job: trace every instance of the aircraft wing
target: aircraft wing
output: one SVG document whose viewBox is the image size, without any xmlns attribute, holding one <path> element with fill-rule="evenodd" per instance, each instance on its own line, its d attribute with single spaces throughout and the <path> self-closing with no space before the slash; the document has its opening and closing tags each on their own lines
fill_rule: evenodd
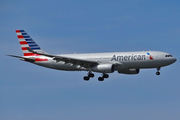
<svg viewBox="0 0 180 120">
<path fill-rule="evenodd" d="M 31 49 L 27 47 L 28 51 L 33 53 L 45 56 L 52 58 L 58 62 L 60 61 L 64 61 L 66 63 L 78 64 L 79 65 L 86 68 L 92 67 L 99 64 L 99 61 L 91 61 L 93 60 L 89 61 L 91 60 L 79 59 L 68 57 L 66 57 L 58 55 L 53 55 L 45 53 L 40 53 L 36 52 Z"/>
</svg>

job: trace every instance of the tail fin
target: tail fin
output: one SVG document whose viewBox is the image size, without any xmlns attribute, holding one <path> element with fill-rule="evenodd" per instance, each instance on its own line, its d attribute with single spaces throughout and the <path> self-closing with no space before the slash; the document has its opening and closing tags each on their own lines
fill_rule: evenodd
<svg viewBox="0 0 180 120">
<path fill-rule="evenodd" d="M 40 53 L 44 53 L 43 49 L 42 51 L 41 48 L 35 43 L 37 42 L 34 42 L 32 38 L 23 30 L 16 30 L 16 33 L 20 43 L 24 56 L 40 56 L 34 53 L 29 52 L 27 49 L 27 47 L 28 47 L 33 50 Z"/>
</svg>

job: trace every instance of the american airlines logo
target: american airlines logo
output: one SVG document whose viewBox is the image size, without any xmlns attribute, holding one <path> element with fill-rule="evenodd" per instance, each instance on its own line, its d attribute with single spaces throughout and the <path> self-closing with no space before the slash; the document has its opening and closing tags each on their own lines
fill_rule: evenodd
<svg viewBox="0 0 180 120">
<path fill-rule="evenodd" d="M 147 53 L 147 55 L 149 55 L 149 59 L 152 60 L 153 60 L 153 58 L 150 54 L 151 53 Z"/>
<path fill-rule="evenodd" d="M 122 56 L 124 55 L 119 56 L 113 55 L 112 59 L 110 60 L 113 61 L 124 61 L 137 60 L 146 60 L 146 55 L 126 55 Z"/>
</svg>

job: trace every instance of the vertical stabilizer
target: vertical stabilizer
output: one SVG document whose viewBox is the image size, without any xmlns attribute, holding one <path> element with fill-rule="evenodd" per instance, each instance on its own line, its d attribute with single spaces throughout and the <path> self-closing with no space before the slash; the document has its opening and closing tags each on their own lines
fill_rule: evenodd
<svg viewBox="0 0 180 120">
<path fill-rule="evenodd" d="M 24 56 L 40 56 L 34 53 L 29 52 L 27 49 L 27 47 L 28 47 L 34 51 L 41 53 L 44 53 L 44 51 L 42 51 L 40 47 L 35 43 L 37 42 L 34 42 L 32 38 L 23 30 L 16 30 L 16 33 L 20 43 Z"/>
</svg>

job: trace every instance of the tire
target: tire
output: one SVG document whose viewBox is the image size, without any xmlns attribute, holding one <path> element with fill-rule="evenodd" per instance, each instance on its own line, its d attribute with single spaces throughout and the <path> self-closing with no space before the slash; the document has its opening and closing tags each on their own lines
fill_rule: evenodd
<svg viewBox="0 0 180 120">
<path fill-rule="evenodd" d="M 104 74 L 103 77 L 104 78 L 109 78 L 109 75 L 108 74 Z"/>
<path fill-rule="evenodd" d="M 156 75 L 160 75 L 160 72 L 156 72 Z"/>
<path fill-rule="evenodd" d="M 88 82 L 89 78 L 88 76 L 84 76 L 83 80 L 84 79 L 86 82 L 87 80 Z"/>
<path fill-rule="evenodd" d="M 89 73 L 88 76 L 89 77 L 93 78 L 94 76 L 94 74 L 93 73 Z"/>
<path fill-rule="evenodd" d="M 103 77 L 99 77 L 98 80 L 100 81 L 104 81 L 104 78 Z"/>
</svg>

